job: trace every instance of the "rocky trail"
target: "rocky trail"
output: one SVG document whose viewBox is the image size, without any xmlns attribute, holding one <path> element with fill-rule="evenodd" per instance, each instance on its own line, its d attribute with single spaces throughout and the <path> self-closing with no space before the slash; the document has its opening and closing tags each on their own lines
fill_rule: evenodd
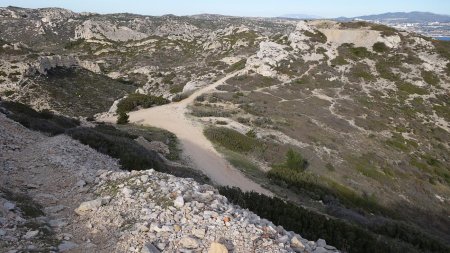
<svg viewBox="0 0 450 253">
<path fill-rule="evenodd" d="M 161 106 L 130 112 L 129 117 L 130 122 L 136 124 L 149 125 L 167 130 L 175 134 L 178 138 L 181 144 L 184 155 L 192 162 L 192 166 L 201 170 L 214 182 L 220 185 L 233 186 L 239 187 L 244 191 L 253 191 L 271 196 L 273 194 L 268 191 L 249 179 L 236 169 L 221 155 L 217 152 L 209 140 L 203 134 L 203 126 L 186 115 L 188 105 L 194 102 L 197 97 L 214 90 L 218 86 L 224 84 L 227 80 L 240 74 L 247 70 L 243 70 L 231 73 L 214 83 L 198 90 L 182 101 Z M 111 122 L 115 122 L 115 117 L 111 117 L 102 120 Z"/>
</svg>

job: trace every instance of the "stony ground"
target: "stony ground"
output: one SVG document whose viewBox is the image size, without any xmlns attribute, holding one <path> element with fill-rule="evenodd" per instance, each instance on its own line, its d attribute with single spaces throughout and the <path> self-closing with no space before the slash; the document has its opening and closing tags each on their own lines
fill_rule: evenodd
<svg viewBox="0 0 450 253">
<path fill-rule="evenodd" d="M 190 179 L 182 179 L 154 171 L 126 172 L 120 170 L 117 160 L 101 154 L 75 141 L 64 135 L 49 137 L 28 130 L 0 114 L 0 252 L 7 252 L 270 252 L 337 252 L 334 247 L 329 246 L 322 240 L 315 242 L 307 240 L 249 212 L 231 204 L 212 187 L 208 185 L 201 185 Z"/>
</svg>

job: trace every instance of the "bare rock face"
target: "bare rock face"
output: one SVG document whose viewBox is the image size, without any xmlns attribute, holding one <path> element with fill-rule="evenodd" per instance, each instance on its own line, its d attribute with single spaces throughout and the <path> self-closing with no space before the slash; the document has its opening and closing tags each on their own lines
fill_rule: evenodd
<svg viewBox="0 0 450 253">
<path fill-rule="evenodd" d="M 53 56 L 42 56 L 38 58 L 36 62 L 32 63 L 28 70 L 25 72 L 29 75 L 37 74 L 41 74 L 46 75 L 48 71 L 54 68 L 60 67 L 65 68 L 80 67 L 86 69 L 95 73 L 99 73 L 101 72 L 100 68 L 97 63 L 88 61 L 84 61 L 80 60 L 76 57 L 71 55 L 55 55 Z"/>
<path fill-rule="evenodd" d="M 43 74 L 47 74 L 47 71 L 53 68 L 60 67 L 65 67 L 70 68 L 78 65 L 78 63 L 75 57 L 71 56 L 62 56 L 57 55 L 53 56 L 39 57 L 37 61 L 33 67 L 38 73 Z"/>
<path fill-rule="evenodd" d="M 127 27 L 123 26 L 118 27 L 107 21 L 102 21 L 88 20 L 76 28 L 75 33 L 75 39 L 101 39 L 105 38 L 109 39 L 113 41 L 122 41 L 139 40 L 148 36 L 143 33 L 135 31 Z"/>
<path fill-rule="evenodd" d="M 260 48 L 256 56 L 249 58 L 247 62 L 247 67 L 255 69 L 256 72 L 264 76 L 271 77 L 277 77 L 277 72 L 273 68 L 277 66 L 280 61 L 287 58 L 289 54 L 285 49 L 285 46 L 278 44 L 274 42 L 260 42 Z"/>
</svg>

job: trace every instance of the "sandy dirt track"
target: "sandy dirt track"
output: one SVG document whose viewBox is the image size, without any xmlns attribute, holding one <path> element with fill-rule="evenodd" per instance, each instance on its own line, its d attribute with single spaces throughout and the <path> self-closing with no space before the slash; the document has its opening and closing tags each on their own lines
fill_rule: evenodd
<svg viewBox="0 0 450 253">
<path fill-rule="evenodd" d="M 205 173 L 211 180 L 220 185 L 235 186 L 240 188 L 245 191 L 253 191 L 269 195 L 273 195 L 268 191 L 249 179 L 236 169 L 216 151 L 211 143 L 203 134 L 203 126 L 198 122 L 191 119 L 186 116 L 187 106 L 193 102 L 197 97 L 213 90 L 227 80 L 239 74 L 241 72 L 235 72 L 228 75 L 214 83 L 198 90 L 187 98 L 179 102 L 141 110 L 129 113 L 131 123 L 153 126 L 167 130 L 173 133 L 178 137 L 183 149 L 183 155 L 192 162 L 192 166 L 199 169 Z M 113 122 L 115 118 L 108 118 L 103 120 Z"/>
</svg>

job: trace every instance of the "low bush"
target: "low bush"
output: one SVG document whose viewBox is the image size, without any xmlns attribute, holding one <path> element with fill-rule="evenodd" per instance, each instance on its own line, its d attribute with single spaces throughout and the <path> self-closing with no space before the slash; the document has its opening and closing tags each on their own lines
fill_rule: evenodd
<svg viewBox="0 0 450 253">
<path fill-rule="evenodd" d="M 204 130 L 205 136 L 212 142 L 232 151 L 239 152 L 249 152 L 255 149 L 260 144 L 256 139 L 249 137 L 234 130 L 222 127 L 209 127 Z"/>
<path fill-rule="evenodd" d="M 389 49 L 386 45 L 385 43 L 381 42 L 376 42 L 373 46 L 373 50 L 376 52 L 382 53 L 388 51 Z"/>
<path fill-rule="evenodd" d="M 305 31 L 304 34 L 309 37 L 311 42 L 316 42 L 321 43 L 323 44 L 327 42 L 327 38 L 326 35 L 319 31 L 317 31 L 314 33 L 307 31 Z"/>
<path fill-rule="evenodd" d="M 117 123 L 117 124 L 121 124 L 121 125 L 129 123 L 129 115 L 126 113 L 122 111 L 121 111 L 118 116 Z"/>
<path fill-rule="evenodd" d="M 228 73 L 241 70 L 245 68 L 247 60 L 245 59 L 243 59 L 231 65 L 226 71 Z"/>
<path fill-rule="evenodd" d="M 188 93 L 178 93 L 180 94 L 176 94 L 172 99 L 172 102 L 179 102 L 189 97 L 191 95 Z"/>
<path fill-rule="evenodd" d="M 300 153 L 296 152 L 292 149 L 291 150 L 290 148 L 286 154 L 286 159 L 285 166 L 290 169 L 298 170 L 302 170 L 306 169 L 308 163 L 307 162 L 302 156 Z"/>
<path fill-rule="evenodd" d="M 440 79 L 439 78 L 437 75 L 430 71 L 422 71 L 421 75 L 425 82 L 431 85 L 435 85 L 439 84 Z"/>
<path fill-rule="evenodd" d="M 133 94 L 130 94 L 125 98 L 120 101 L 117 106 L 117 111 L 120 115 L 120 113 L 124 113 L 132 111 L 139 107 L 146 108 L 157 105 L 161 105 L 169 103 L 170 102 L 166 99 L 160 96 L 156 96 L 136 93 L 131 93 Z"/>
</svg>

